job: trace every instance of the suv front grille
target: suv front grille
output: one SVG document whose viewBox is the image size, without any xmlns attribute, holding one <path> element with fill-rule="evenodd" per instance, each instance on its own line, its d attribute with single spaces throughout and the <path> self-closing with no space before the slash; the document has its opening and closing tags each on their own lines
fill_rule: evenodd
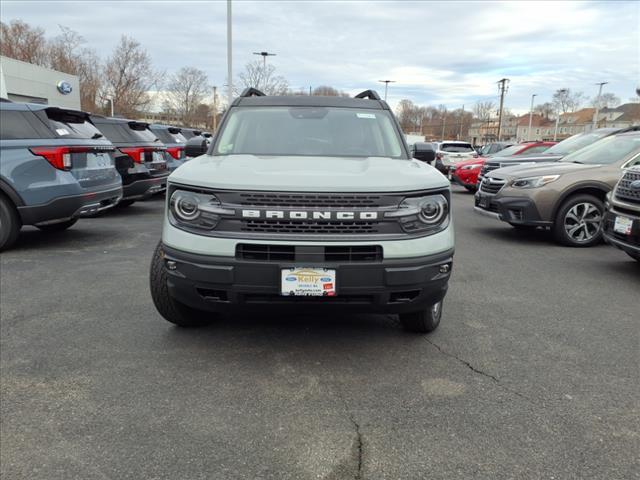
<svg viewBox="0 0 640 480">
<path fill-rule="evenodd" d="M 307 194 L 285 193 L 267 193 L 251 192 L 249 193 L 241 193 L 238 195 L 241 205 L 262 206 L 295 207 L 309 207 L 316 208 L 325 207 L 356 208 L 377 207 L 381 205 L 381 196 L 377 195 L 356 195 L 334 194 Z"/>
<path fill-rule="evenodd" d="M 632 203 L 640 203 L 640 190 L 629 188 L 632 182 L 640 180 L 640 171 L 626 171 L 619 183 L 615 191 L 615 197 L 622 201 Z"/>
<path fill-rule="evenodd" d="M 484 193 L 495 194 L 499 192 L 502 188 L 505 185 L 506 181 L 501 179 L 497 179 L 492 177 L 488 178 L 483 179 L 483 180 L 480 186 L 480 191 Z"/>
<path fill-rule="evenodd" d="M 377 262 L 382 261 L 383 257 L 382 247 L 377 245 L 353 246 L 328 246 L 322 247 L 255 244 L 238 244 L 236 248 L 236 259 L 241 260 L 275 262 L 335 262 L 344 263 L 367 262 Z"/>
<path fill-rule="evenodd" d="M 266 233 L 325 234 L 366 234 L 379 233 L 377 227 L 380 222 L 370 222 L 338 221 L 327 222 L 305 221 L 271 220 L 242 220 L 241 230 L 248 232 Z"/>
</svg>

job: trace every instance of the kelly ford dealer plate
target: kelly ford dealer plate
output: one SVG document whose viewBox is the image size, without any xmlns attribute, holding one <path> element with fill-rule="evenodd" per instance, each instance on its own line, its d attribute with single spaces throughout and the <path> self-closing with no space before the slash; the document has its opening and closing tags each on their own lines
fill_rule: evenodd
<svg viewBox="0 0 640 480">
<path fill-rule="evenodd" d="M 631 235 L 633 224 L 633 219 L 627 217 L 621 216 L 616 216 L 614 226 L 614 231 L 621 234 L 626 235 Z"/>
<path fill-rule="evenodd" d="M 281 274 L 281 294 L 284 296 L 336 296 L 336 270 L 323 268 L 298 267 L 282 269 Z"/>
</svg>

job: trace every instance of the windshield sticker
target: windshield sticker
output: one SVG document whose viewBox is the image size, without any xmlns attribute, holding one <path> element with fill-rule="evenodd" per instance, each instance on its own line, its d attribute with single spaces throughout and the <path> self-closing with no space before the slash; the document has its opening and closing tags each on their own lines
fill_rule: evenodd
<svg viewBox="0 0 640 480">
<path fill-rule="evenodd" d="M 57 130 L 56 128 L 56 133 L 60 136 L 69 135 L 70 133 L 67 129 L 63 128 L 58 128 Z"/>
<path fill-rule="evenodd" d="M 356 114 L 358 118 L 374 119 L 376 118 L 375 114 L 367 113 L 358 113 Z"/>
</svg>

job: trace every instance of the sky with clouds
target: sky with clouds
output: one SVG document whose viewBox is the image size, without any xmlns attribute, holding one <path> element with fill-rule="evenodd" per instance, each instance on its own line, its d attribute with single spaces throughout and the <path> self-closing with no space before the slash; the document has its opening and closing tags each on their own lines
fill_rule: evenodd
<svg viewBox="0 0 640 480">
<path fill-rule="evenodd" d="M 624 101 L 632 97 L 640 81 L 640 2 L 520 1 L 505 2 L 371 1 L 324 1 L 256 2 L 233 0 L 233 46 L 234 75 L 255 58 L 251 52 L 267 50 L 278 55 L 268 59 L 295 89 L 327 84 L 352 93 L 370 88 L 385 91 L 378 79 L 391 79 L 397 81 L 389 87 L 389 102 L 393 105 L 405 97 L 420 105 L 446 105 L 451 109 L 465 105 L 469 110 L 476 101 L 497 100 L 499 78 L 511 79 L 505 105 L 518 113 L 528 111 L 531 94 L 537 93 L 536 103 L 549 101 L 555 89 L 564 88 L 581 91 L 590 98 L 597 93 L 596 82 L 607 81 L 605 91 L 614 93 Z M 183 66 L 195 66 L 207 72 L 212 84 L 223 85 L 226 81 L 226 1 L 59 1 L 1 0 L 0 15 L 3 22 L 19 19 L 44 28 L 49 36 L 57 35 L 59 24 L 75 29 L 100 56 L 107 57 L 122 34 L 134 37 L 148 50 L 157 69 L 169 73 Z"/>
</svg>

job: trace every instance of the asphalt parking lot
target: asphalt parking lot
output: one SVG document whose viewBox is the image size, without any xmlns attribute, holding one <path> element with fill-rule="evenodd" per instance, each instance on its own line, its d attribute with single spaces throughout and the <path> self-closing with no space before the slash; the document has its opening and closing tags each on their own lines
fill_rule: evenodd
<svg viewBox="0 0 640 480">
<path fill-rule="evenodd" d="M 454 209 L 457 240 L 454 272 L 440 329 L 428 336 L 405 334 L 394 317 L 365 315 L 336 317 L 259 315 L 225 319 L 206 329 L 181 330 L 162 320 L 153 307 L 148 288 L 148 265 L 161 231 L 162 201 L 152 200 L 81 222 L 65 233 L 53 236 L 25 229 L 21 244 L 1 258 L 1 475 L 8 479 L 450 479 L 454 478 L 623 479 L 640 477 L 639 306 L 640 267 L 623 253 L 607 246 L 581 250 L 556 246 L 545 232 L 524 233 L 472 213 L 472 196 L 454 186 Z"/>
</svg>

